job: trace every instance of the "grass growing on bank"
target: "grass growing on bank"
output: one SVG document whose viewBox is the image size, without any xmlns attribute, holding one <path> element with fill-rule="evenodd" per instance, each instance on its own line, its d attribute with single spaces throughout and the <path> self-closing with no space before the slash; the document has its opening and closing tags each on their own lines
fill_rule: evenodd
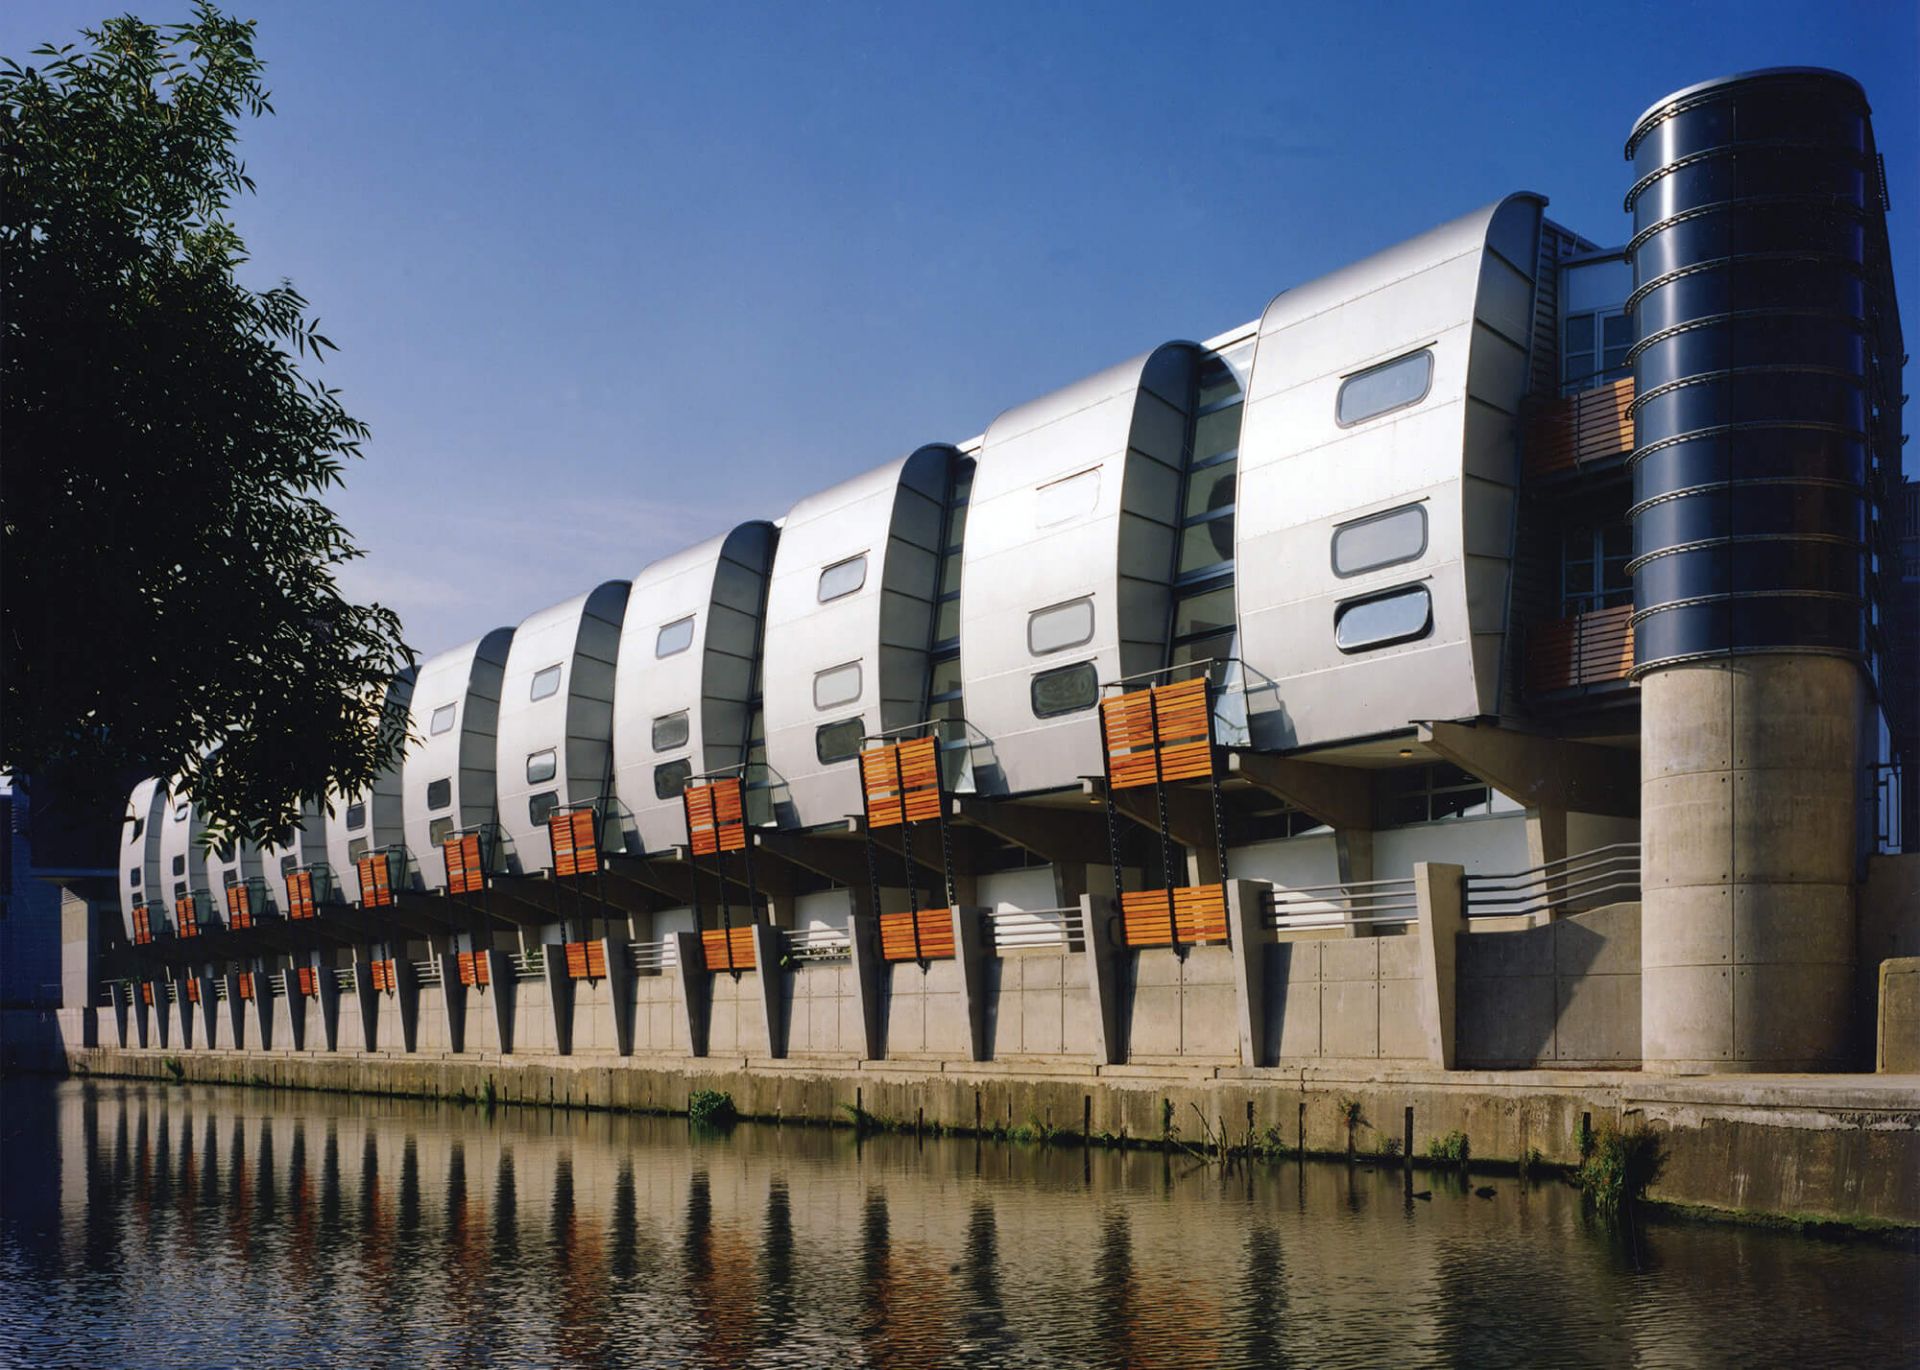
<svg viewBox="0 0 1920 1370">
<path fill-rule="evenodd" d="M 1612 1218 L 1639 1197 L 1658 1179 L 1666 1160 L 1658 1136 L 1648 1128 L 1635 1126 L 1622 1131 L 1608 1125 L 1583 1140 L 1583 1157 L 1573 1176 L 1575 1183 L 1600 1212 Z"/>
</svg>

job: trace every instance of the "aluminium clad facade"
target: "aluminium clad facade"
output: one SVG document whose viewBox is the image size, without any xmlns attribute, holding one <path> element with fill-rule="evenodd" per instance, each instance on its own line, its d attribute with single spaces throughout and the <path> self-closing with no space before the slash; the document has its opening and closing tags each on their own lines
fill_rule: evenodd
<svg viewBox="0 0 1920 1370">
<path fill-rule="evenodd" d="M 425 887 L 443 888 L 447 877 L 439 844 L 454 832 L 470 830 L 496 820 L 497 725 L 503 676 L 515 630 L 503 627 L 433 658 L 420 667 L 411 702 L 409 720 L 410 745 L 402 768 L 404 839 Z"/>
</svg>

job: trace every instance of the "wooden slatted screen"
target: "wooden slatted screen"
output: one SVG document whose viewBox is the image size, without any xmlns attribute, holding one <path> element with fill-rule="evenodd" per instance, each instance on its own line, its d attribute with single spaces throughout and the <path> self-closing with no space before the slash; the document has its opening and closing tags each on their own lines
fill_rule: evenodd
<svg viewBox="0 0 1920 1370">
<path fill-rule="evenodd" d="M 395 978 L 394 963 L 390 958 L 385 960 L 375 960 L 370 963 L 372 988 L 378 992 L 393 992 L 397 987 Z"/>
<path fill-rule="evenodd" d="M 319 978 L 315 968 L 308 966 L 297 967 L 297 989 L 300 996 L 311 997 L 317 996 L 319 991 Z"/>
<path fill-rule="evenodd" d="M 700 785 L 689 785 L 682 791 L 691 851 L 697 856 L 743 850 L 746 845 L 745 812 L 742 781 L 735 776 Z"/>
<path fill-rule="evenodd" d="M 132 911 L 133 931 L 133 940 L 136 945 L 150 944 L 153 939 L 149 912 L 145 903 L 133 905 Z"/>
<path fill-rule="evenodd" d="M 362 904 L 366 907 L 378 907 L 391 906 L 394 902 L 388 858 L 386 852 L 374 852 L 360 858 L 357 865 Z"/>
<path fill-rule="evenodd" d="M 249 887 L 244 883 L 236 883 L 225 886 L 225 894 L 229 925 L 236 930 L 247 929 L 254 926 L 254 915 Z"/>
<path fill-rule="evenodd" d="M 457 955 L 459 980 L 464 987 L 485 986 L 490 984 L 490 955 L 484 952 L 462 952 Z"/>
<path fill-rule="evenodd" d="M 317 907 L 315 898 L 313 872 L 309 869 L 296 869 L 287 875 L 286 880 L 289 914 L 289 919 L 303 919 L 316 917 Z"/>
<path fill-rule="evenodd" d="M 191 978 L 186 981 L 186 992 L 188 1001 L 194 1003 L 201 1003 L 201 987 L 198 978 Z"/>
<path fill-rule="evenodd" d="M 743 926 L 729 929 L 710 929 L 700 932 L 705 964 L 708 970 L 750 970 L 756 968 L 752 928 Z"/>
<path fill-rule="evenodd" d="M 450 894 L 478 893 L 485 887 L 485 871 L 480 834 L 468 833 L 451 838 L 441 844 L 447 879 L 447 888 Z"/>
<path fill-rule="evenodd" d="M 1169 918 L 1167 890 L 1147 890 L 1125 893 L 1121 896 L 1122 916 L 1122 944 L 1129 946 L 1154 946 L 1171 945 L 1176 929 L 1180 943 L 1227 941 L 1226 896 L 1223 884 L 1176 888 L 1172 893 L 1173 917 Z"/>
<path fill-rule="evenodd" d="M 861 752 L 860 761 L 867 821 L 873 829 L 934 820 L 940 816 L 942 802 L 938 752 L 934 738 L 929 737 L 874 747 Z"/>
<path fill-rule="evenodd" d="M 190 894 L 177 897 L 174 905 L 179 936 L 183 938 L 192 938 L 198 935 L 197 909 L 194 897 Z"/>
<path fill-rule="evenodd" d="M 153 1006 L 154 1000 L 153 985 L 149 982 L 142 982 L 141 987 L 143 1003 L 148 1006 Z"/>
<path fill-rule="evenodd" d="M 908 912 L 883 913 L 878 917 L 882 956 L 885 961 L 909 961 L 917 959 L 952 959 L 956 954 L 953 917 L 950 908 L 920 910 L 917 916 L 919 941 L 917 954 L 914 940 L 915 914 Z"/>
<path fill-rule="evenodd" d="M 597 940 L 570 942 L 564 945 L 569 978 L 576 979 L 598 980 L 606 977 L 606 961 L 604 943 Z"/>
<path fill-rule="evenodd" d="M 1536 478 L 1575 471 L 1586 465 L 1626 455 L 1633 449 L 1633 423 L 1630 411 L 1635 392 L 1631 378 L 1557 399 L 1541 408 L 1528 422 L 1525 447 L 1524 474 Z"/>
<path fill-rule="evenodd" d="M 1528 691 L 1538 693 L 1623 680 L 1630 675 L 1634 662 L 1634 637 L 1631 621 L 1633 610 L 1627 604 L 1538 625 L 1529 631 L 1526 658 L 1526 683 Z"/>
<path fill-rule="evenodd" d="M 1101 718 L 1110 785 L 1117 790 L 1212 775 L 1214 762 L 1210 733 L 1210 713 L 1206 678 L 1198 678 L 1112 696 L 1101 701 Z"/>
<path fill-rule="evenodd" d="M 547 820 L 555 876 L 568 877 L 599 872 L 597 813 L 591 806 L 551 814 Z"/>
<path fill-rule="evenodd" d="M 255 996 L 254 978 L 252 972 L 242 972 L 236 978 L 239 998 L 244 1001 L 252 1001 Z"/>
</svg>

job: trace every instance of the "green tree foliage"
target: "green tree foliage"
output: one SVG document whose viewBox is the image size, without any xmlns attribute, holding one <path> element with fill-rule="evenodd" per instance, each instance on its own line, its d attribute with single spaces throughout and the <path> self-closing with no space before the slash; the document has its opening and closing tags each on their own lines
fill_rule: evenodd
<svg viewBox="0 0 1920 1370">
<path fill-rule="evenodd" d="M 301 374 L 331 347 L 291 284 L 256 292 L 236 279 L 246 251 L 227 214 L 233 198 L 254 188 L 236 151 L 237 120 L 271 113 L 251 25 L 202 4 L 189 22 L 162 28 L 124 17 L 85 32 L 82 44 L 38 49 L 30 66 L 0 58 L 0 516 L 4 545 L 0 765 L 99 791 L 133 774 L 176 775 L 222 836 L 257 838 L 285 829 L 303 801 L 363 789 L 396 754 L 405 726 L 379 709 L 389 679 L 414 660 L 392 611 L 343 599 L 333 569 L 361 553 L 322 498 L 368 434 L 331 389 Z"/>
</svg>

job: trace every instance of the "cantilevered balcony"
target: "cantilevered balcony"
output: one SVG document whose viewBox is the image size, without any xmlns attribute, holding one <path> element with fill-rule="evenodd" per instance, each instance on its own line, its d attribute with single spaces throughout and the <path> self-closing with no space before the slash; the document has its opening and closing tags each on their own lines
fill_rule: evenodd
<svg viewBox="0 0 1920 1370">
<path fill-rule="evenodd" d="M 1526 686 L 1530 695 L 1538 696 L 1625 682 L 1633 664 L 1634 643 L 1630 620 L 1633 608 L 1629 603 L 1539 624 L 1529 632 L 1526 653 Z"/>
<path fill-rule="evenodd" d="M 1633 448 L 1633 424 L 1629 409 L 1634 397 L 1633 380 L 1624 379 L 1549 401 L 1533 413 L 1529 421 L 1522 474 L 1530 481 L 1558 479 L 1596 468 L 1617 466 Z"/>
</svg>

